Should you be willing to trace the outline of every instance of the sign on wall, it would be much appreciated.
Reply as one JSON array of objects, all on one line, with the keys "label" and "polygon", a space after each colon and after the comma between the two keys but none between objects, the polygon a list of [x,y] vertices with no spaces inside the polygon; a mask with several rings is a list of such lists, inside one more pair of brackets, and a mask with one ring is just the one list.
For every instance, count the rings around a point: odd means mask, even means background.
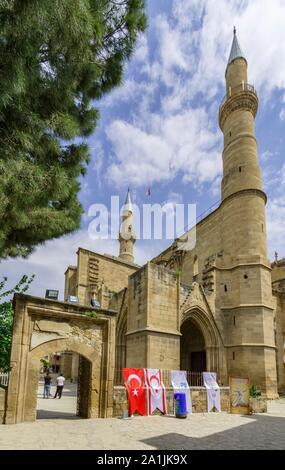
[{"label": "sign on wall", "polygon": [[249,414],[249,378],[234,377],[230,377],[229,386],[230,384],[230,403],[231,413],[242,414],[246,415]]}]

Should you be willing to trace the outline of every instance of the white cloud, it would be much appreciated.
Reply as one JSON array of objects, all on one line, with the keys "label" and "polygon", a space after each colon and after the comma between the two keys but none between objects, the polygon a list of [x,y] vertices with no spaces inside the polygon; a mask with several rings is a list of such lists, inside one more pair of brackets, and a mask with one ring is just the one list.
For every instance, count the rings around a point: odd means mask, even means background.
[{"label": "white cloud", "polygon": [[120,104],[125,102],[127,103],[131,101],[142,97],[148,95],[150,100],[157,86],[154,82],[137,82],[134,78],[128,77],[124,82],[122,86],[116,88],[109,94],[104,98],[102,106],[107,107],[112,107]]},{"label": "white cloud", "polygon": [[285,164],[284,164],[280,172],[281,178],[281,184],[284,185],[285,185]]},{"label": "white cloud", "polygon": [[197,109],[163,118],[158,114],[149,115],[148,120],[139,127],[121,120],[114,121],[107,129],[107,135],[116,153],[116,158],[110,166],[108,176],[118,186],[128,182],[139,186],[153,183],[155,181],[163,181],[173,179],[177,172],[182,171],[185,181],[193,180],[199,184],[214,179],[221,172],[221,159],[215,148],[219,140],[219,136],[212,128],[207,115],[204,109]]},{"label": "white cloud", "polygon": [[260,156],[260,159],[264,162],[266,162],[272,159],[276,154],[277,153],[267,150],[263,152],[262,152]]},{"label": "white cloud", "polygon": [[[219,9],[213,0],[173,0],[172,14],[167,17],[164,13],[159,15],[151,22],[156,33],[157,47],[152,52],[152,60],[145,47],[151,47],[150,41],[145,40],[142,44],[143,63],[141,81],[127,83],[121,94],[121,100],[125,100],[130,92],[137,103],[134,116],[130,114],[128,120],[114,120],[107,129],[107,135],[112,145],[113,152],[111,164],[108,175],[110,181],[118,185],[125,183],[144,185],[157,181],[170,181],[177,172],[181,170],[184,181],[192,181],[197,187],[205,182],[214,182],[221,169],[221,159],[220,150],[222,139],[221,133],[217,130],[218,98],[224,86],[224,74],[232,39],[232,26],[236,24],[240,43],[249,62],[249,80],[258,87],[261,100],[266,100],[275,89],[285,90],[285,27],[285,0],[219,0]],[[193,108],[193,99],[199,95],[199,109]],[[174,160],[175,172],[169,170],[169,163]],[[283,118],[283,110],[279,117]]]},{"label": "white cloud", "polygon": [[285,107],[281,109],[279,116],[281,121],[285,121]]},{"label": "white cloud", "polygon": [[[159,15],[156,20],[156,31],[157,37],[159,41],[159,60],[161,65],[161,69],[164,73],[164,81],[167,83],[169,76],[167,72],[174,68],[178,68],[182,70],[188,70],[188,55],[184,54],[184,49],[180,46],[183,40],[182,33],[178,28],[171,28],[171,27],[167,19],[164,15]],[[173,85],[172,81],[170,79],[170,85]]]},{"label": "white cloud", "polygon": [[148,57],[148,42],[147,37],[145,34],[141,34],[138,39],[137,42],[136,48],[133,57],[133,59],[137,61],[138,62],[144,62]]}]

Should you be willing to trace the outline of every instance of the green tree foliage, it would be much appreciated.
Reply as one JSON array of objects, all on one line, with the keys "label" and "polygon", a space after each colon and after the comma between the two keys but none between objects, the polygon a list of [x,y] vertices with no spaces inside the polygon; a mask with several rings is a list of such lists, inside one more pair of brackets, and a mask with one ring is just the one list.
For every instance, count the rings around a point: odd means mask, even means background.
[{"label": "green tree foliage", "polygon": [[4,291],[7,281],[7,277],[4,277],[0,284],[0,352],[0,369],[5,371],[9,370],[10,354],[11,342],[12,338],[13,318],[13,305],[12,300],[2,300],[11,297],[15,293],[23,293],[27,291],[35,276],[28,277],[27,275],[24,275],[18,283],[13,289],[8,290]]},{"label": "green tree foliage", "polygon": [[0,257],[27,256],[37,244],[73,231],[79,227],[82,209],[77,197],[80,186],[78,177],[85,174],[89,156],[88,146],[81,141],[94,131],[99,114],[93,103],[122,81],[124,63],[131,55],[137,35],[147,27],[143,0],[0,0],[0,200]]}]

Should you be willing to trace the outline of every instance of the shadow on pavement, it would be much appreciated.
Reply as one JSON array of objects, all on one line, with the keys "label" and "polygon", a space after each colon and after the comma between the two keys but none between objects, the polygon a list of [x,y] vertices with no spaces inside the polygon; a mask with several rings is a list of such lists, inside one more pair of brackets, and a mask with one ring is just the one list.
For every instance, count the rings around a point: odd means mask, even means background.
[{"label": "shadow on pavement", "polygon": [[221,432],[215,432],[214,425],[212,431],[208,436],[200,437],[190,437],[183,435],[183,422],[181,419],[181,433],[172,433],[164,434],[151,438],[140,440],[144,443],[161,450],[190,450],[197,449],[201,450],[210,449],[215,450],[219,449],[224,450],[247,449],[254,450],[261,449],[265,450],[276,449],[285,450],[285,417],[257,415],[246,416],[247,419],[251,419],[252,421]]},{"label": "shadow on pavement", "polygon": [[70,413],[63,412],[50,410],[44,410],[38,409],[36,419],[58,419],[77,420],[82,419],[74,414]]},{"label": "shadow on pavement", "polygon": [[[62,398],[63,396],[70,397],[76,397],[77,395],[77,390],[71,390],[67,388],[65,388],[63,389]],[[37,394],[37,398],[40,399],[44,398],[43,397],[43,390],[39,390]],[[52,392],[50,396],[51,399],[54,395],[56,391],[56,387],[53,387]]]}]

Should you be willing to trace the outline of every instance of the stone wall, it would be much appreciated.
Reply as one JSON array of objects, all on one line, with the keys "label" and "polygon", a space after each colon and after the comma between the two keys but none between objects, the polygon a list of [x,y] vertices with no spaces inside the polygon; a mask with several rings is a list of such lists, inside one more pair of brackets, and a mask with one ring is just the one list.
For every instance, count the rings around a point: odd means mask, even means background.
[{"label": "stone wall", "polygon": [[[124,386],[114,386],[113,403],[113,417],[122,417],[127,410],[128,412],[128,401],[127,394],[126,390]],[[203,387],[190,387],[192,401],[193,413],[202,413],[207,412],[207,400],[206,389]],[[230,412],[229,391],[229,387],[220,387],[221,395],[221,405],[222,411],[226,412]],[[173,391],[172,387],[167,387],[166,392],[167,410],[169,414],[174,414]],[[158,410],[155,414],[160,414]]]},{"label": "stone wall", "polygon": [[136,273],[129,277],[128,298],[127,329],[126,337],[127,339],[127,346],[126,367],[147,367],[154,368],[175,369],[179,368],[179,342],[180,338],[179,325],[179,290],[178,281],[173,272],[163,267],[152,263],[148,263]]},{"label": "stone wall", "polygon": [[4,419],[5,407],[5,395],[6,391],[5,389],[0,387],[0,424],[2,424]]},{"label": "stone wall", "polygon": [[64,300],[66,301],[68,296],[71,295],[75,296],[76,295],[77,283],[77,267],[73,266],[69,266],[66,271],[65,274],[65,281]]},{"label": "stone wall", "polygon": [[281,260],[276,261],[271,265],[272,269],[272,282],[279,281],[285,279],[285,258],[284,258]]},{"label": "stone wall", "polygon": [[281,294],[276,292],[274,296],[275,304],[275,334],[277,350],[276,353],[277,364],[278,382],[278,391],[284,393],[285,391],[285,294]]},{"label": "stone wall", "polygon": [[78,251],[77,278],[77,295],[79,298],[80,304],[89,305],[91,297],[93,291],[97,292],[102,285],[102,283],[111,291],[118,292],[128,285],[128,277],[140,268],[136,264],[129,263],[118,258],[106,255],[102,255],[80,248]]}]

